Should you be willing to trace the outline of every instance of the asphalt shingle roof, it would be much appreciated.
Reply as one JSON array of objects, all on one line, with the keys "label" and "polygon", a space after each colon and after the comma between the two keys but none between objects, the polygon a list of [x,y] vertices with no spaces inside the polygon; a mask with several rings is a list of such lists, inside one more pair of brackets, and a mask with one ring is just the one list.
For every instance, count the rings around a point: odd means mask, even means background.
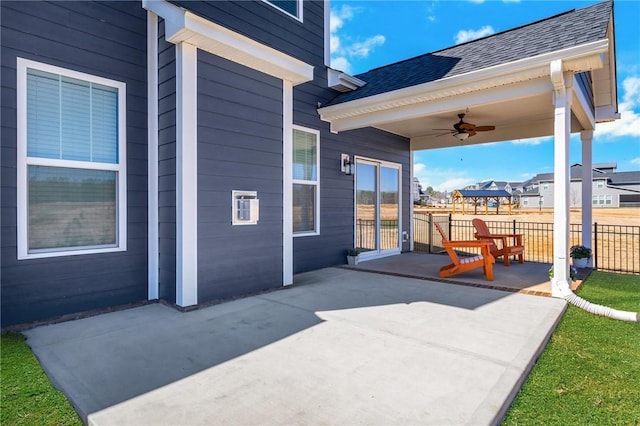
[{"label": "asphalt shingle roof", "polygon": [[351,92],[340,94],[325,106],[342,103],[466,73],[477,70],[584,44],[605,38],[609,21],[613,8],[613,2],[609,0],[580,9],[573,10],[529,24],[472,41],[371,70],[355,76],[368,84]]}]

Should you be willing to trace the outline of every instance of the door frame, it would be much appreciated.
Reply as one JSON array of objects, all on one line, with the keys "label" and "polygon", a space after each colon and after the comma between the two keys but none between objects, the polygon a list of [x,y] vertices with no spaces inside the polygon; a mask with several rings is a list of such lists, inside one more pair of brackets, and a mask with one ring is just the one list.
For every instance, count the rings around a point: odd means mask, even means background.
[{"label": "door frame", "polygon": [[[400,254],[402,250],[402,242],[403,244],[402,231],[403,202],[402,195],[402,164],[370,157],[360,156],[355,155],[354,158],[354,168],[353,203],[354,207],[353,232],[353,246],[356,247],[357,217],[357,167],[358,161],[377,164],[376,187],[376,197],[375,206],[377,214],[376,217],[376,227],[377,249],[366,252],[362,252],[359,256],[359,261],[364,261],[386,257]],[[380,249],[380,189],[380,167],[392,168],[398,170],[398,244],[397,248],[384,250]]]}]

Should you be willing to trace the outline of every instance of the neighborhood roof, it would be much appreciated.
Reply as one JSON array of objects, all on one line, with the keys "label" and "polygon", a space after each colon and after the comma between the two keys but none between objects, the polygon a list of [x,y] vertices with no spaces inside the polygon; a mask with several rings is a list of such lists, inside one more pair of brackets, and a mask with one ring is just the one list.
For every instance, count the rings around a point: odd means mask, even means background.
[{"label": "neighborhood roof", "polygon": [[622,172],[612,173],[608,174],[610,181],[610,185],[620,185],[625,184],[640,183],[640,171],[632,171],[628,172]]},{"label": "neighborhood roof", "polygon": [[580,9],[573,10],[522,26],[479,39],[371,70],[355,76],[367,84],[353,91],[340,94],[325,106],[338,104],[466,73],[596,41],[606,38],[609,21],[614,3],[610,0]]},{"label": "neighborhood roof", "polygon": [[467,197],[471,198],[476,197],[510,197],[513,195],[505,190],[454,190],[454,197],[458,193],[463,197]]}]

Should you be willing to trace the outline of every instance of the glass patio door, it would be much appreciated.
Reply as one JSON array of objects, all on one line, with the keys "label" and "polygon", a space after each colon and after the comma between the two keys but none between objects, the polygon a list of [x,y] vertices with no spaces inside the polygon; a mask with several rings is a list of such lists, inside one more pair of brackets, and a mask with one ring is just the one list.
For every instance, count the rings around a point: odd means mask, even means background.
[{"label": "glass patio door", "polygon": [[401,166],[398,164],[362,158],[356,158],[355,187],[355,246],[361,250],[360,259],[365,260],[400,253],[401,248],[400,183]]}]

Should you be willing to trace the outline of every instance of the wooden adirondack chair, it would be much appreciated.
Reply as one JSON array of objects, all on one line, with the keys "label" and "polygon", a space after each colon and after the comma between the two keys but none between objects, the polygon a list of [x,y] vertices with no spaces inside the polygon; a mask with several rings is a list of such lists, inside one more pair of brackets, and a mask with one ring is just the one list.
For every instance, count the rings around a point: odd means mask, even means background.
[{"label": "wooden adirondack chair", "polygon": [[[475,235],[478,240],[491,241],[490,250],[492,255],[497,258],[498,257],[503,256],[504,266],[510,266],[510,257],[516,255],[518,256],[518,262],[523,264],[524,260],[523,254],[524,248],[522,241],[522,234],[492,234],[489,230],[487,224],[482,220],[477,218],[472,220],[473,225],[476,231]],[[510,239],[515,241],[514,245],[509,244]],[[496,245],[496,241],[500,241],[501,248]]]},{"label": "wooden adirondack chair", "polygon": [[[481,267],[484,269],[485,278],[489,281],[493,281],[493,263],[496,261],[489,251],[490,242],[481,240],[457,241],[452,241],[448,239],[440,225],[437,222],[435,225],[442,238],[442,243],[452,262],[451,264],[441,267],[439,273],[439,277],[448,277]],[[476,256],[460,258],[454,249],[465,248],[475,248],[481,248],[481,254]]]}]

